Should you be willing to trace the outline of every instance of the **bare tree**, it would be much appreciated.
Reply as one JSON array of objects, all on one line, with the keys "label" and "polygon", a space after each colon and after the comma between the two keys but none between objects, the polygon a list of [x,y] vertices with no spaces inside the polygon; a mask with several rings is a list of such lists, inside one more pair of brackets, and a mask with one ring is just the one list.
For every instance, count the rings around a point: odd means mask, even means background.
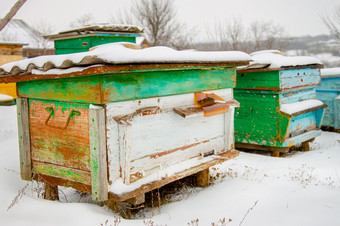
[{"label": "bare tree", "polygon": [[92,23],[94,23],[95,20],[92,14],[90,13],[86,13],[82,15],[70,23],[70,26],[73,28],[84,27],[82,26],[88,25]]},{"label": "bare tree", "polygon": [[32,22],[31,21],[30,25],[35,35],[31,37],[35,40],[35,42],[37,47],[43,49],[45,49],[52,48],[51,43],[49,40],[44,38],[43,36],[52,34],[52,33],[54,30],[53,26],[48,23],[44,20],[36,20]]},{"label": "bare tree", "polygon": [[322,19],[324,23],[327,27],[330,33],[336,37],[339,41],[340,39],[340,5],[339,5],[335,7],[332,15],[330,17],[328,14],[324,14],[322,17]]},{"label": "bare tree", "polygon": [[0,22],[0,31],[5,27],[10,20],[11,20],[21,7],[27,0],[18,0],[14,5],[9,12]]},{"label": "bare tree", "polygon": [[131,4],[130,9],[128,10],[130,14],[126,14],[118,13],[118,18],[116,15],[110,19],[115,23],[135,24],[144,28],[144,33],[148,42],[152,46],[156,46],[163,45],[181,49],[189,47],[190,39],[191,35],[187,31],[185,24],[177,20],[177,9],[174,4],[173,0],[134,0]]},{"label": "bare tree", "polygon": [[268,21],[258,21],[251,22],[249,31],[250,35],[250,42],[252,46],[252,51],[257,51],[263,49],[270,49],[277,48],[281,50],[287,48],[288,43],[282,39],[286,37],[284,28],[278,24],[274,24],[272,21],[266,22]]},{"label": "bare tree", "polygon": [[213,26],[206,26],[206,29],[209,40],[210,40],[216,43],[217,49],[218,50],[244,50],[245,46],[242,44],[244,44],[246,40],[246,36],[245,27],[241,20],[234,17],[234,18],[222,20],[216,20]]}]

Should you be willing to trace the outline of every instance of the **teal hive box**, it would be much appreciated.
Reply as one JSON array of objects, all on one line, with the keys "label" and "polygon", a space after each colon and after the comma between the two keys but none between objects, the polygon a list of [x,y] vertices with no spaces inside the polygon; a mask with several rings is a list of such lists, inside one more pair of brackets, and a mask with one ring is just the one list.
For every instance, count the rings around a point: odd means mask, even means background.
[{"label": "teal hive box", "polygon": [[322,101],[329,106],[325,110],[325,114],[324,119],[322,123],[323,128],[330,130],[340,131],[340,68],[326,68],[321,70],[321,82],[316,89],[318,99]]}]

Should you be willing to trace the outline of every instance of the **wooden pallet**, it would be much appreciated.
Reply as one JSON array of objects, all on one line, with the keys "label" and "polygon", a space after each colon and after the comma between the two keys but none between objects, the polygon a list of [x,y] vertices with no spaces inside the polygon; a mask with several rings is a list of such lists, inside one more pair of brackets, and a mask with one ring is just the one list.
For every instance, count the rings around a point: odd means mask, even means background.
[{"label": "wooden pallet", "polygon": [[275,157],[279,157],[286,153],[293,150],[298,151],[304,151],[302,152],[309,151],[310,149],[310,145],[308,144],[314,140],[315,139],[312,139],[301,143],[301,145],[297,147],[293,146],[294,147],[277,147],[258,145],[254,144],[242,143],[236,142],[235,145],[236,148],[243,151],[251,151],[256,150],[263,151],[267,151],[271,152],[271,156]]},{"label": "wooden pallet", "polygon": [[[104,202],[106,206],[118,213],[124,218],[129,219],[133,216],[133,210],[142,207],[145,200],[145,193],[153,191],[173,182],[177,181],[181,179],[189,176],[196,175],[196,179],[197,183],[196,186],[201,187],[205,187],[209,186],[210,182],[209,168],[213,166],[221,163],[228,160],[236,157],[240,153],[236,150],[232,150],[222,154],[217,155],[217,158],[213,159],[213,160],[188,169],[157,181],[146,184],[135,190],[121,195],[117,195],[110,192],[108,200]],[[45,199],[52,200],[58,200],[57,186],[51,185],[45,179]],[[84,191],[89,192],[85,189]]]}]

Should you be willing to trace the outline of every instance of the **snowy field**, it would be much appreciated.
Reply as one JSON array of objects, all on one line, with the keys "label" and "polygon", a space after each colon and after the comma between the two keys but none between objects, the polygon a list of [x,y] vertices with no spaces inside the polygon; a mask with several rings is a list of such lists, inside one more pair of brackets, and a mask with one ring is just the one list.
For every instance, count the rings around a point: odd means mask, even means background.
[{"label": "snowy field", "polygon": [[[139,214],[138,219],[130,220],[121,219],[118,215],[107,208],[99,205],[89,203],[89,197],[84,197],[70,189],[60,189],[61,202],[47,201],[37,196],[42,194],[42,187],[35,183],[22,181],[19,174],[19,154],[17,138],[16,109],[12,107],[0,107],[0,225],[73,225],[109,226],[115,224],[115,220],[120,219],[120,225],[213,225],[259,225],[263,226],[284,225],[328,225],[340,225],[340,134],[325,132],[311,144],[312,150],[304,153],[300,152],[292,153],[283,158],[276,158],[265,155],[242,153],[236,158],[226,162],[210,171],[215,179],[212,185],[206,189],[196,188],[188,188],[176,194],[177,201],[164,205],[160,208],[146,209],[142,215],[147,216],[143,219]],[[225,218],[225,224],[221,223]]]}]

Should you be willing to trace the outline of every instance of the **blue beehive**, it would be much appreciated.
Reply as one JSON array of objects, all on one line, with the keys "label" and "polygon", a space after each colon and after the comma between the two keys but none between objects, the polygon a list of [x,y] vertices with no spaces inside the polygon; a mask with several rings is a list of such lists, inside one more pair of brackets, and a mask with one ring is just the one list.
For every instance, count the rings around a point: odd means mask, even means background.
[{"label": "blue beehive", "polygon": [[338,132],[340,131],[340,67],[336,68],[331,68],[321,69],[321,79],[322,81],[317,88],[317,98],[329,106],[325,110],[324,118],[322,124],[323,128],[329,130],[334,130]]}]

